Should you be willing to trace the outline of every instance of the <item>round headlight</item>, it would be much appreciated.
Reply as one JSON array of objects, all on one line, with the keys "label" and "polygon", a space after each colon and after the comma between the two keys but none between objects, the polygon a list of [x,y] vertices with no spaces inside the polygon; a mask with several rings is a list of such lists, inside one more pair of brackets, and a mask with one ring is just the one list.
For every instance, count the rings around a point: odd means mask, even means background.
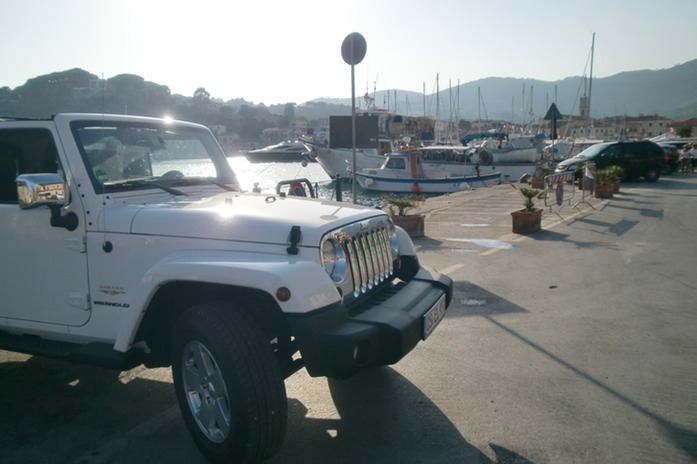
[{"label": "round headlight", "polygon": [[390,221],[389,226],[389,242],[391,254],[391,259],[394,261],[399,255],[399,244],[397,232],[396,227],[392,221]]},{"label": "round headlight", "polygon": [[338,283],[343,281],[346,275],[346,269],[347,269],[345,256],[340,243],[334,238],[329,238],[324,240],[321,247],[321,254],[322,264],[324,269],[334,282]]}]

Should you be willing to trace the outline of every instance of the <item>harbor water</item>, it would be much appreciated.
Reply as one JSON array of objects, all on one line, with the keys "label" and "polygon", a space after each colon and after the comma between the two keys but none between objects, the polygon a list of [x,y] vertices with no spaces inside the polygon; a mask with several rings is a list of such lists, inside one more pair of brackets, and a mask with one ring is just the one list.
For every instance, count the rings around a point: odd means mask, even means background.
[{"label": "harbor water", "polygon": [[[320,165],[314,162],[289,162],[251,163],[243,156],[232,156],[227,159],[235,172],[243,190],[251,191],[256,187],[260,189],[262,193],[275,193],[277,183],[281,181],[305,178],[309,180],[318,192],[318,197],[335,200],[336,196],[334,180],[330,178]],[[380,193],[367,191],[356,185],[356,203],[372,207],[384,207],[385,203]],[[353,188],[350,182],[346,181],[341,184],[342,201],[351,202],[353,198]]]}]

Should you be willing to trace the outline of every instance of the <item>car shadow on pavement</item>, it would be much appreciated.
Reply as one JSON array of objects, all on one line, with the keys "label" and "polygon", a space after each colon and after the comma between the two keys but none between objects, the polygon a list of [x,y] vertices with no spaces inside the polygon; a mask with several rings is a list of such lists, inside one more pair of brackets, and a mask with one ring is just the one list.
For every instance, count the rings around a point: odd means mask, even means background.
[{"label": "car shadow on pavement", "polygon": [[80,365],[38,357],[31,357],[25,361],[0,363],[0,431],[0,460],[3,464],[31,462],[77,462],[75,457],[85,454],[91,458],[83,463],[108,462],[110,456],[100,455],[99,448],[115,436],[126,434],[134,427],[172,408],[176,402],[171,382],[140,378],[128,371],[122,374],[112,370]]},{"label": "car shadow on pavement", "polygon": [[677,173],[672,176],[662,176],[659,181],[659,182],[655,184],[657,188],[668,190],[693,190],[697,189],[697,185],[690,181],[691,176],[685,176],[681,174]]},{"label": "car shadow on pavement", "polygon": [[289,464],[328,463],[417,463],[432,462],[442,464],[493,464],[501,462],[515,462],[519,464],[533,463],[514,452],[494,444],[490,445],[493,455],[499,457],[492,459],[467,441],[452,422],[420,389],[391,367],[381,367],[362,372],[346,380],[328,379],[329,394],[338,414],[337,418],[326,418],[328,411],[323,411],[323,418],[308,417],[309,411],[299,399],[290,399],[289,418],[289,427],[281,452],[269,462]]}]

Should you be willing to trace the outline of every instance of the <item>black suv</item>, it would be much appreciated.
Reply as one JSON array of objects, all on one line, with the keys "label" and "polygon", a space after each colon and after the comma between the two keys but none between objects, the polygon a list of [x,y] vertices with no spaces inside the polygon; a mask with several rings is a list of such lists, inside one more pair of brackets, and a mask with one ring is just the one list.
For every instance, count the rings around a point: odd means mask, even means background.
[{"label": "black suv", "polygon": [[[573,157],[559,163],[556,168],[556,173],[573,171],[583,163],[590,162],[595,163],[597,169],[602,169],[614,165],[620,166],[625,171],[625,179],[630,179],[642,177],[649,182],[657,181],[664,168],[664,151],[656,143],[649,141],[622,141],[595,144]],[[576,178],[580,177],[583,172],[576,171]]]}]

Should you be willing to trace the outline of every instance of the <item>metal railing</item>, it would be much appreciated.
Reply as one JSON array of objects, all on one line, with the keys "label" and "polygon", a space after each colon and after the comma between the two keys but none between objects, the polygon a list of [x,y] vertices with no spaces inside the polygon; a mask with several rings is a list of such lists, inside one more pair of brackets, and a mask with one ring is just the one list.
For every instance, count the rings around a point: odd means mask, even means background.
[{"label": "metal railing", "polygon": [[585,164],[580,187],[576,181],[574,172],[566,172],[547,175],[544,179],[546,190],[548,194],[544,197],[545,206],[551,212],[557,214],[562,220],[563,218],[559,212],[566,206],[575,208],[584,203],[592,207],[588,200],[593,197],[593,193],[595,185],[595,163]]}]

